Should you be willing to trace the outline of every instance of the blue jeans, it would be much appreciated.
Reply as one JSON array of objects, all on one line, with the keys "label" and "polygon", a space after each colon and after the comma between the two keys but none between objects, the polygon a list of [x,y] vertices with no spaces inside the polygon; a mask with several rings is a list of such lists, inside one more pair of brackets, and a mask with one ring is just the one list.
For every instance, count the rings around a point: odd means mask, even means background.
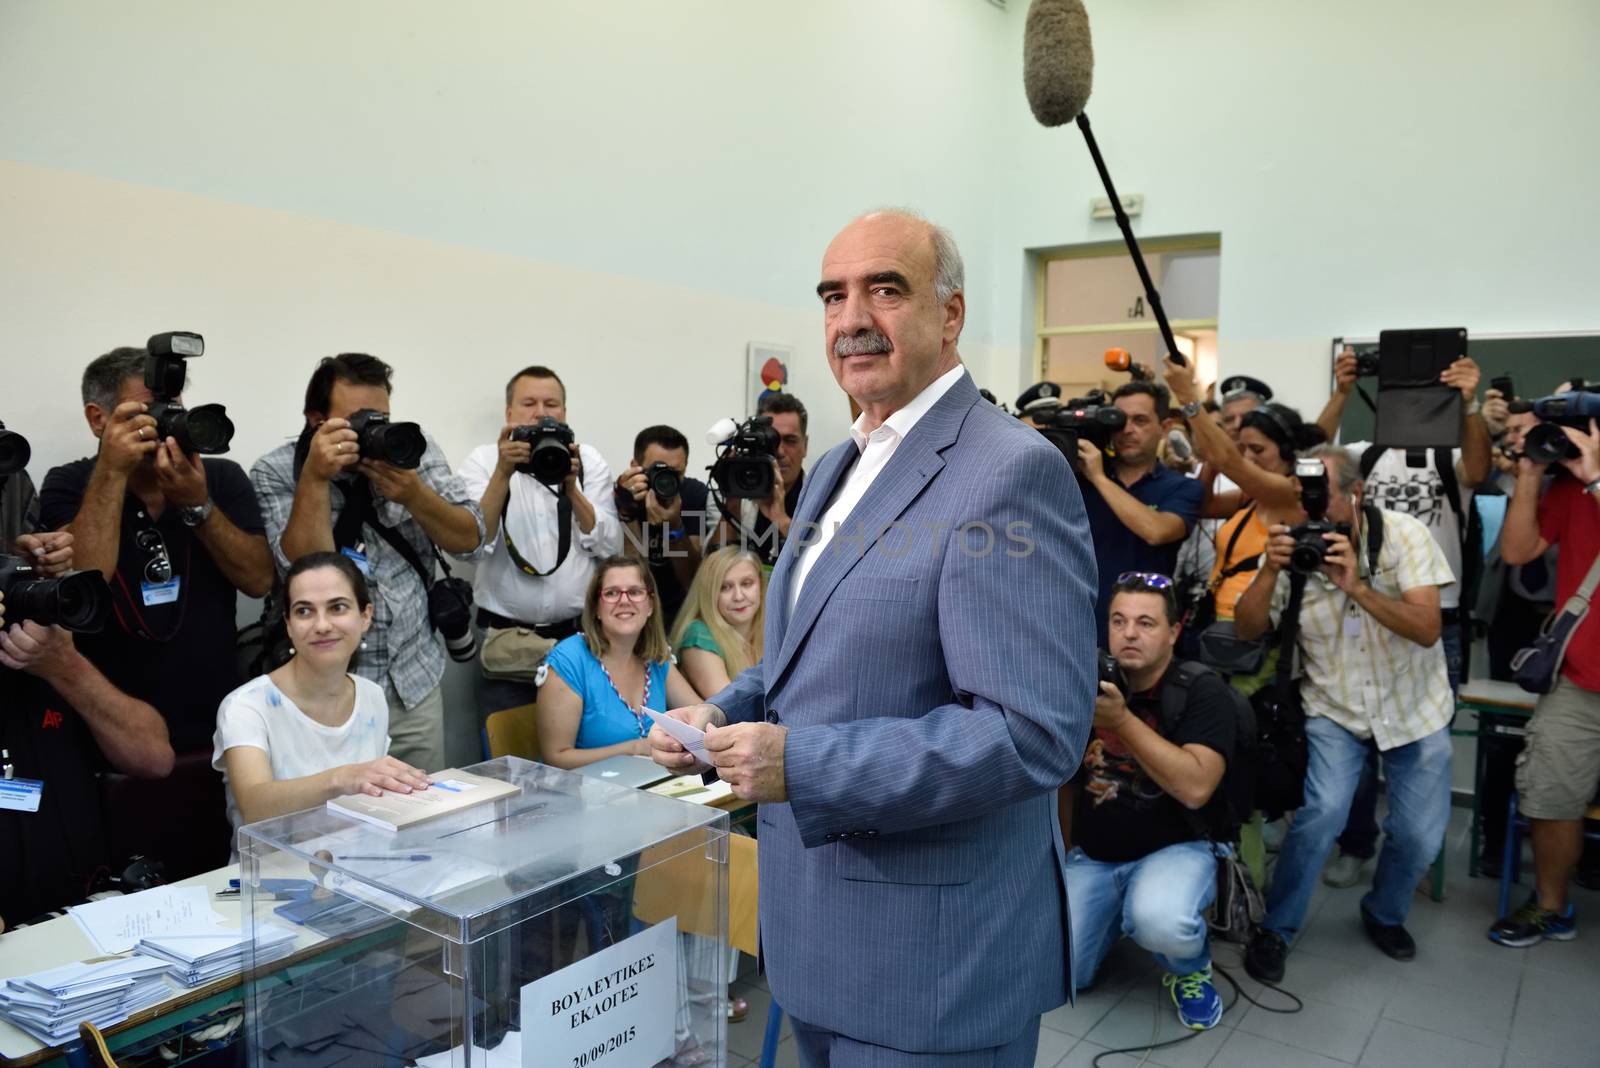
[{"label": "blue jeans", "polygon": [[1095,861],[1075,846],[1067,857],[1066,874],[1071,921],[1072,973],[1079,988],[1088,987],[1113,943],[1123,934],[1154,955],[1163,969],[1181,976],[1208,968],[1210,964],[1206,922],[1202,913],[1214,900],[1216,889],[1216,862],[1210,842],[1193,840],[1164,848],[1135,861],[1116,863]]},{"label": "blue jeans", "polygon": [[[1440,849],[1449,817],[1451,746],[1447,728],[1442,728],[1417,741],[1380,754],[1388,785],[1389,809],[1383,828],[1386,837],[1371,891],[1362,899],[1361,907],[1381,925],[1399,925],[1405,922],[1417,883]],[[1351,807],[1370,744],[1322,716],[1307,718],[1309,762],[1303,807],[1298,809],[1282,846],[1269,889],[1265,927],[1291,942],[1301,929],[1320,872]]]},{"label": "blue jeans", "polygon": [[[1338,840],[1339,849],[1342,854],[1366,860],[1376,855],[1379,830],[1376,817],[1378,790],[1378,767],[1376,746],[1371,746],[1346,825]],[[1446,655],[1448,676],[1453,694],[1457,693],[1462,680],[1460,676],[1463,661],[1461,625],[1457,623],[1443,625],[1440,638]]]}]

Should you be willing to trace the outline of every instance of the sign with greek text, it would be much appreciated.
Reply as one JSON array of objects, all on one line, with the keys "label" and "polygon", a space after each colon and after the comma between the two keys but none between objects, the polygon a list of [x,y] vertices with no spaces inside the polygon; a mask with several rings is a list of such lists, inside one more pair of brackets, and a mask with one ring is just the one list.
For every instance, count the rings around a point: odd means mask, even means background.
[{"label": "sign with greek text", "polygon": [[522,1065],[529,1068],[648,1068],[673,1056],[677,990],[677,924],[675,916],[532,983],[521,989]]}]

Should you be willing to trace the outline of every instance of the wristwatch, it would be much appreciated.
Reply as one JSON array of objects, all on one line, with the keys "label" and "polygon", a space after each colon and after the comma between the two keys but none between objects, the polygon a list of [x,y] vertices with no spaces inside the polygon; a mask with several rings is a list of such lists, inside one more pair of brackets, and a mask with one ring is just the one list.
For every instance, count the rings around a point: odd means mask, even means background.
[{"label": "wristwatch", "polygon": [[214,502],[208,498],[202,505],[178,509],[180,517],[185,526],[192,528],[198,527],[206,521],[215,508]]},{"label": "wristwatch", "polygon": [[1200,401],[1191,401],[1181,406],[1180,411],[1185,420],[1192,420],[1196,418],[1202,410],[1202,405]]},{"label": "wristwatch", "polygon": [[1600,494],[1600,477],[1588,483],[1585,487],[1585,492],[1589,494]]}]

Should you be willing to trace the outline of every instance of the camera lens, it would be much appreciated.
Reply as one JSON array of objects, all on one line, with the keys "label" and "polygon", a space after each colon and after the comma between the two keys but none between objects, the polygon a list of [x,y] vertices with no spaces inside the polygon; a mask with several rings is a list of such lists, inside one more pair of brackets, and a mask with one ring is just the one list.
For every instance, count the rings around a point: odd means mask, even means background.
[{"label": "camera lens", "polygon": [[426,448],[426,440],[418,424],[407,422],[370,424],[361,432],[360,449],[362,457],[380,460],[398,468],[413,469],[419,467]]},{"label": "camera lens", "polygon": [[1550,423],[1540,423],[1527,431],[1523,440],[1523,454],[1536,464],[1547,465],[1566,459],[1576,458],[1579,454],[1578,449],[1564,433],[1559,425]]},{"label": "camera lens", "polygon": [[0,477],[5,477],[25,468],[31,456],[31,448],[28,442],[22,435],[0,428]]},{"label": "camera lens", "polygon": [[679,495],[682,478],[677,470],[662,464],[653,466],[648,480],[650,489],[659,501],[664,503],[673,500]]},{"label": "camera lens", "polygon": [[1290,560],[1290,568],[1295,573],[1309,575],[1319,571],[1323,562],[1323,544],[1320,534],[1303,534],[1291,551]]},{"label": "camera lens", "polygon": [[15,582],[7,592],[9,604],[16,606],[7,616],[16,620],[26,619],[44,625],[59,625],[68,630],[83,633],[97,632],[103,628],[110,612],[110,602],[107,585],[98,573],[85,572],[56,579],[34,579]]},{"label": "camera lens", "polygon": [[547,485],[556,485],[562,482],[571,471],[571,454],[564,444],[552,437],[544,436],[533,447],[528,464],[529,471],[538,481]]},{"label": "camera lens", "polygon": [[186,411],[180,410],[172,413],[176,431],[173,435],[186,451],[209,455],[220,454],[228,451],[235,428],[222,405],[211,404],[197,407]]}]

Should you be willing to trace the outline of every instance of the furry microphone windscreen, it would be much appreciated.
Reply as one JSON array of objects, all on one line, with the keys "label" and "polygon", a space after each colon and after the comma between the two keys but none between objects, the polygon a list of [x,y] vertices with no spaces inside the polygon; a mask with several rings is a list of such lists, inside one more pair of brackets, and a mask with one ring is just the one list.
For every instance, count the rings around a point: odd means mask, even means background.
[{"label": "furry microphone windscreen", "polygon": [[1051,128],[1072,122],[1085,107],[1092,89],[1093,54],[1088,17],[1081,0],[1033,0],[1026,18],[1024,50],[1024,84],[1031,110],[1039,123]]}]

